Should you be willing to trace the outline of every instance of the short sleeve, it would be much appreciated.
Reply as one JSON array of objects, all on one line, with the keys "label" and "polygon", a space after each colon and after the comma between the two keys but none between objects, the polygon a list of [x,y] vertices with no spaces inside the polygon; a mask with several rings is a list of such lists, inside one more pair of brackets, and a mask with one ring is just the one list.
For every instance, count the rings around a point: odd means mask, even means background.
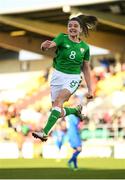
[{"label": "short sleeve", "polygon": [[84,60],[89,61],[90,59],[90,49],[89,46],[85,53],[84,58]]},{"label": "short sleeve", "polygon": [[60,46],[63,41],[64,34],[62,33],[59,34],[59,35],[55,37],[52,41],[56,43],[57,46]]}]

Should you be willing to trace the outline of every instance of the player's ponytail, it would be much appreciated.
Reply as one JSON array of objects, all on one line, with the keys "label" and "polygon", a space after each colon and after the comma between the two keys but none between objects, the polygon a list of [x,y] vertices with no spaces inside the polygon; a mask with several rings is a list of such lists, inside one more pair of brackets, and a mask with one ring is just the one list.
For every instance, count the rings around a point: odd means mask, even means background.
[{"label": "player's ponytail", "polygon": [[89,34],[89,30],[94,30],[95,29],[98,22],[97,18],[94,16],[80,15],[79,16],[71,18],[69,21],[74,20],[78,21],[82,29],[84,34],[85,34],[86,38]]}]

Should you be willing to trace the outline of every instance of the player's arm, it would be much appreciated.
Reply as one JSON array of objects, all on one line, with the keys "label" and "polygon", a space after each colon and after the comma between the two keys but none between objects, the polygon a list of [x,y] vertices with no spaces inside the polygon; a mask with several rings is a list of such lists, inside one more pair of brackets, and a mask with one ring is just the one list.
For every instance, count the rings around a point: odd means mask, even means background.
[{"label": "player's arm", "polygon": [[41,45],[41,50],[44,51],[54,47],[56,47],[56,43],[53,41],[48,40],[44,41]]},{"label": "player's arm", "polygon": [[64,38],[64,34],[62,33],[59,34],[59,35],[55,37],[52,41],[48,40],[44,41],[41,45],[41,49],[44,51],[49,49],[52,48],[56,47],[60,45],[62,44],[60,43],[62,43]]},{"label": "player's arm", "polygon": [[87,97],[88,99],[92,99],[93,97],[92,83],[91,76],[90,64],[89,61],[84,60],[83,65],[83,72],[85,80],[87,85],[88,91]]}]

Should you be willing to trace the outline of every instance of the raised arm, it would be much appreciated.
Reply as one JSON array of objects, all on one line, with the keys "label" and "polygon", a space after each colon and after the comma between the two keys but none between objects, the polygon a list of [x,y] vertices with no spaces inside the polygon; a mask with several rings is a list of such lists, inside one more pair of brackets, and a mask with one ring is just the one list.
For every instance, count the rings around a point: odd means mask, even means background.
[{"label": "raised arm", "polygon": [[41,50],[44,51],[54,47],[56,47],[56,43],[52,41],[48,40],[44,41],[41,45]]}]

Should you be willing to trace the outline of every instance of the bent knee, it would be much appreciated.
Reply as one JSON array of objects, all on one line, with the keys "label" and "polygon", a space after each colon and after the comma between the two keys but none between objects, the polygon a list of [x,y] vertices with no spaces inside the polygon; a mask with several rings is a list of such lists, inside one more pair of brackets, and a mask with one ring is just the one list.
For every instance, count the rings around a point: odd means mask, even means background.
[{"label": "bent knee", "polygon": [[61,108],[63,104],[63,101],[62,103],[60,99],[56,99],[54,103],[53,102],[53,107],[57,107],[56,106]]}]

